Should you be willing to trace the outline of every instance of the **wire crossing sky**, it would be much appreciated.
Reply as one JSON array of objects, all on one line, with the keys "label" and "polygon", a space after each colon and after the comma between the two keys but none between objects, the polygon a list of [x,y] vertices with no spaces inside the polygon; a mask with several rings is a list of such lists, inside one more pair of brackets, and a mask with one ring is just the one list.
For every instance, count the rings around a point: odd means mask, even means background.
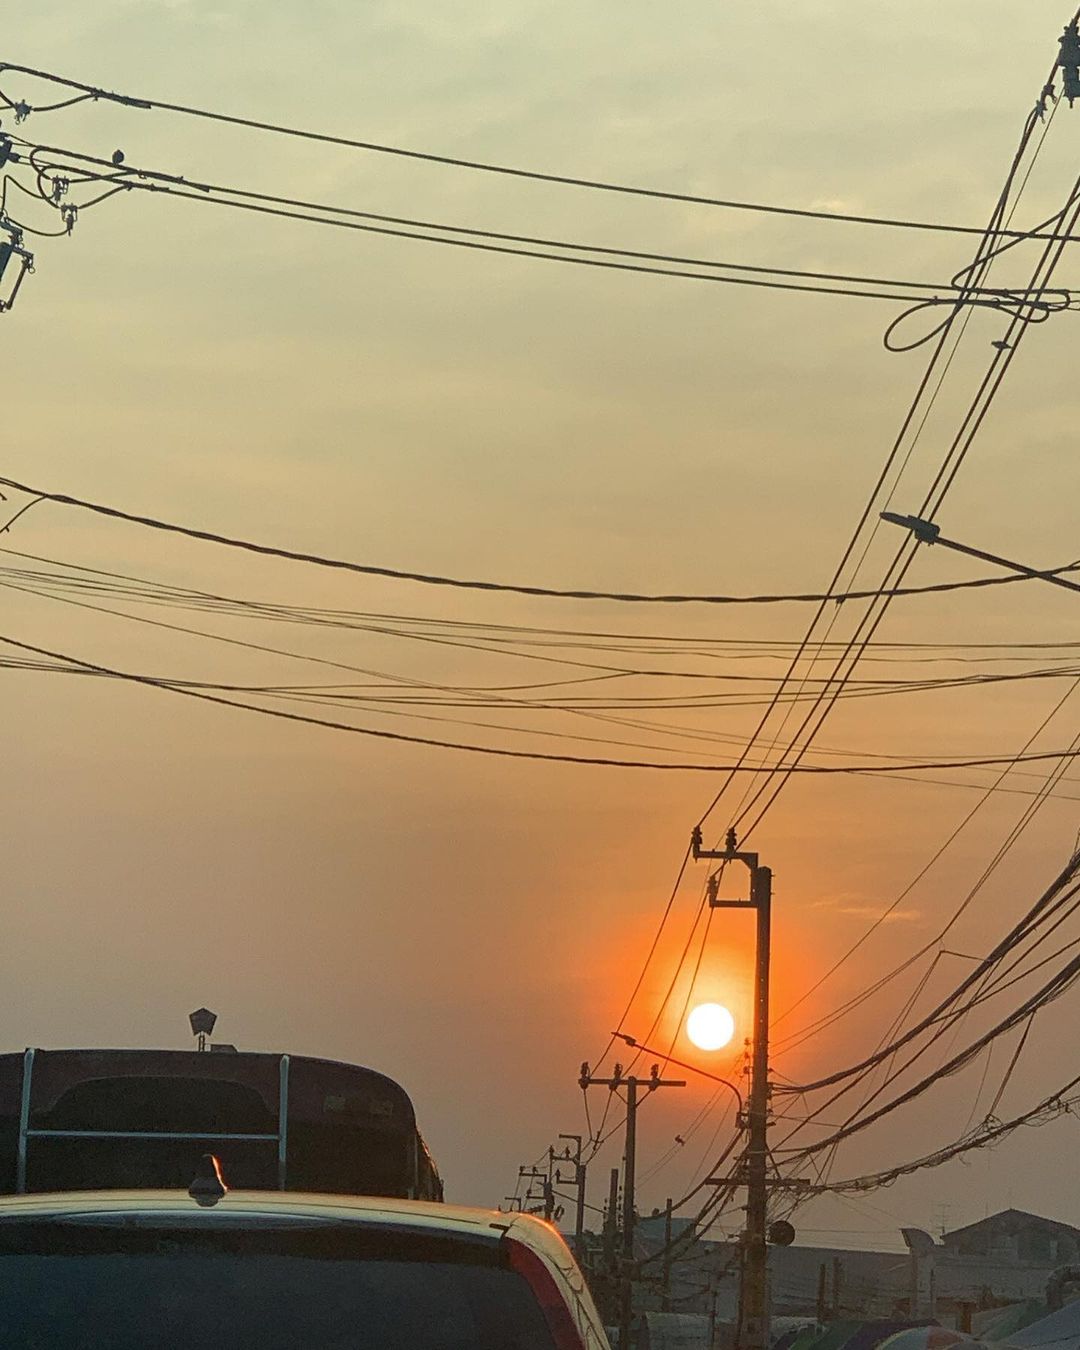
[{"label": "wire crossing sky", "polygon": [[[1015,1190],[1023,1122],[1045,1125],[1016,1204],[1054,1214],[1066,1145],[1052,1116],[1070,1074],[1050,1074],[1053,1016],[1069,1015],[1079,922],[1071,898],[1048,890],[1075,846],[1077,654],[1072,596],[903,542],[875,528],[880,508],[931,513],[944,530],[1049,574],[1075,574],[1075,361],[1076,115],[1044,89],[1067,8],[921,1],[879,13],[839,0],[776,15],[740,0],[670,12],[536,6],[313,5],[41,0],[0,62],[4,237],[36,256],[7,313],[2,541],[9,993],[13,1043],[184,1044],[186,1008],[216,1006],[236,1044],[372,1063],[408,1085],[453,1198],[492,1202],[550,1132],[582,1132],[599,1177],[620,1142],[621,1103],[594,1100],[583,1122],[576,1067],[618,1028],[642,1044],[712,1073],[641,1116],[642,1204],[680,1196],[708,1233],[735,1218],[733,1186],[700,1189],[711,1166],[737,1171],[742,1143],[713,1080],[741,1075],[736,1050],[705,1055],[686,1042],[679,1015],[698,1001],[722,1002],[746,1037],[748,937],[731,911],[705,919],[700,868],[672,877],[694,822],[730,776],[705,824],[749,837],[776,874],[777,1109],[790,1167],[819,1188],[796,1215],[817,1229],[852,1226],[830,1184],[856,1196],[893,1182],[887,1221],[926,1227],[938,1198],[973,1204],[952,1150],[962,1134],[980,1148],[979,1214]],[[481,1140],[476,1109],[495,1083],[506,1112]],[[984,963],[1017,930],[1013,954]]]},{"label": "wire crossing sky", "polygon": [[[197,108],[111,91],[48,71],[4,61],[0,63],[0,73],[13,71],[75,91],[74,95],[46,104],[29,104],[23,99],[16,101],[0,91],[0,100],[16,114],[16,121],[24,121],[33,112],[49,112],[74,106],[81,102],[102,100],[139,110],[159,110],[260,131],[376,153],[413,159],[433,164],[598,191],[735,210],[808,219],[980,236],[984,233],[979,227],[828,211],[737,201],[545,172],[527,168],[462,159],[432,152],[382,144],[281,125],[203,108]],[[1048,237],[1042,234],[1006,230],[1003,237],[1017,239]]]}]

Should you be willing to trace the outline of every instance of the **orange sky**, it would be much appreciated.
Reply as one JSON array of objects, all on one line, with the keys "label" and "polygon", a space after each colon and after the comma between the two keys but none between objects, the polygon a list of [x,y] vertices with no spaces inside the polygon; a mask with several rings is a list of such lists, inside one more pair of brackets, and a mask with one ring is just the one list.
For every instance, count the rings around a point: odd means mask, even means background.
[{"label": "orange sky", "polygon": [[[879,340],[896,307],[595,272],[349,235],[153,199],[124,197],[83,214],[71,239],[36,240],[37,269],[6,316],[3,473],[51,488],[296,548],[432,572],[617,589],[748,592],[820,589],[827,581],[915,386],[926,354],[888,355]],[[492,760],[297,727],[109,682],[6,670],[4,820],[7,1044],[185,1044],[187,1011],[208,1003],[227,1041],[368,1062],[406,1083],[455,1199],[496,1204],[557,1132],[582,1128],[577,1066],[598,1054],[624,1007],[713,778]],[[850,0],[667,7],[389,4],[45,0],[20,19],[9,58],[124,90],[453,154],[737,198],[972,223],[984,221],[1066,15],[1061,5],[915,1],[873,13]],[[180,173],[387,212],[749,262],[944,280],[967,259],[969,242],[723,213],[503,181],[98,105],[32,117],[19,133]],[[754,840],[775,879],[775,1012],[781,1016],[908,884],[973,803],[971,787],[838,777],[794,780]],[[694,639],[795,640],[809,616],[799,607],[664,610],[443,592],[262,561],[40,505],[4,541],[31,554],[271,603]],[[948,532],[1032,563],[1056,565],[1075,557],[1075,315],[1033,329],[948,504]],[[1073,1218],[1058,1180],[1072,1153],[1066,1120],[971,1163],[919,1178],[865,1204],[825,1201],[806,1210],[807,1229],[884,1242],[902,1221],[929,1227],[941,1202],[957,1223],[1007,1203]],[[841,703],[820,742],[856,756],[1011,753],[1065,690],[1059,679]],[[258,684],[329,682],[325,668],[192,639],[7,589],[4,634],[91,660],[185,679]],[[1030,800],[997,796],[854,960],[777,1028],[791,1033],[839,1004],[931,936]],[[891,643],[1075,642],[1074,597],[1021,586],[897,601],[878,637]],[[441,685],[538,680],[533,662],[355,633],[162,616],[229,635]],[[952,937],[960,951],[983,951],[1058,868],[1075,839],[1075,807],[1052,800]],[[955,1138],[974,1103],[982,1065],[844,1150],[838,1172],[875,1167]],[[979,314],[894,504],[911,509],[989,354],[1001,320]],[[799,1048],[776,1052],[777,1072],[804,1079],[872,1048],[909,984]],[[747,1030],[748,918],[719,910],[692,998],[727,1002]],[[625,1026],[643,1036],[667,992],[705,877],[694,868]],[[1024,203],[1025,220],[1054,210],[1070,182],[1080,113],[1062,109]],[[1042,1018],[1004,1106],[1021,1108],[1055,1085],[1067,1002]],[[640,1143],[646,1172],[713,1093],[701,1082],[649,1104]],[[684,745],[725,762],[758,711],[742,707],[677,713],[671,724],[722,740]],[[686,1186],[721,1117],[642,1187],[646,1208]],[[940,552],[917,560],[914,582],[970,577],[978,569]],[[446,725],[381,715],[370,723],[436,736]],[[649,738],[564,717],[563,733]],[[1040,744],[1071,740],[1076,710],[1066,707]],[[928,671],[914,664],[860,670],[914,678]],[[14,96],[39,96],[21,75],[0,82]],[[669,1005],[656,1032],[665,1047],[677,1028]],[[596,1162],[597,1204],[616,1140]],[[777,662],[722,668],[776,676]]]}]

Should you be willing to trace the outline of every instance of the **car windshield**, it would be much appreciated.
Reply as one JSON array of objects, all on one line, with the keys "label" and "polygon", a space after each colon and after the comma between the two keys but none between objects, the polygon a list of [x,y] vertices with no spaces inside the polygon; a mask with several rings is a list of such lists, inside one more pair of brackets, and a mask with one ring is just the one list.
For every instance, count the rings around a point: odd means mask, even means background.
[{"label": "car windshield", "polygon": [[99,1350],[299,1350],[555,1350],[545,1318],[526,1280],[507,1266],[501,1243],[410,1233],[354,1234],[348,1225],[301,1229],[125,1225],[112,1221],[106,1224],[58,1223],[0,1226],[0,1347],[24,1350],[71,1350],[92,1345]]}]

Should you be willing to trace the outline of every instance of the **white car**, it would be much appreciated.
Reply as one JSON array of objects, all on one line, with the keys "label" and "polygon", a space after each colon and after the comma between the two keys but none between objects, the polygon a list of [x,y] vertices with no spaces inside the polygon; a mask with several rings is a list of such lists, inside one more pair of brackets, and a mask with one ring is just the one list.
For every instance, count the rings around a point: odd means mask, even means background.
[{"label": "white car", "polygon": [[132,1191],[50,1193],[0,1197],[0,1346],[5,1350],[321,1350],[610,1350],[602,1324],[572,1254],[552,1226],[529,1216],[418,1201],[277,1192],[217,1192],[211,1181],[208,1192]]}]

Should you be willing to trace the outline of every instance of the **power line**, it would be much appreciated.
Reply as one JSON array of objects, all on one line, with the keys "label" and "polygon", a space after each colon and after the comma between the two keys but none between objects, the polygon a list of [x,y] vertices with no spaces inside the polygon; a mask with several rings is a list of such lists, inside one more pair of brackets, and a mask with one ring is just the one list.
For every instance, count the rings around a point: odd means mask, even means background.
[{"label": "power line", "polygon": [[[693,708],[744,706],[749,700],[722,695],[645,695],[596,697],[591,695],[546,695],[544,700],[504,697],[506,692],[540,690],[594,683],[615,678],[652,678],[730,683],[770,683],[768,675],[633,668],[579,661],[553,655],[539,655],[507,641],[491,647],[482,633],[478,642],[358,622],[343,622],[340,613],[332,626],[398,638],[431,641],[488,655],[541,661],[596,670],[602,673],[561,680],[489,687],[436,684],[423,680],[408,680],[341,662],[319,662],[395,681],[393,685],[467,696],[468,707],[489,694],[496,705],[588,714],[592,709]],[[202,612],[222,612],[230,616],[303,623],[315,611],[263,605],[192,590],[175,591],[144,581],[138,589],[95,584],[69,586],[63,574],[36,573],[0,567],[0,586],[146,624],[304,660],[318,660],[301,654],[96,605],[76,596],[104,594],[161,607]],[[1017,672],[981,672],[969,675],[915,679],[875,679],[854,681],[866,696],[971,686],[980,684],[1061,678],[1077,674],[1074,661],[1068,665],[1043,667]],[[698,739],[731,739],[720,735],[631,720],[623,724],[663,730]],[[467,625],[451,624],[451,634]],[[820,753],[847,753],[823,748]],[[882,754],[871,758],[903,758]],[[444,698],[439,704],[457,706]]]},{"label": "power line", "polygon": [[[315,717],[220,696],[202,688],[189,687],[181,681],[120,670],[25,643],[1,634],[0,641],[19,650],[70,664],[84,670],[122,681],[160,689],[224,706],[296,723],[386,740],[516,759],[592,766],[686,772],[729,772],[733,766],[726,764],[666,763],[654,761],[624,760],[487,746],[429,738]],[[946,759],[893,765],[799,765],[797,772],[816,775],[872,774],[876,776],[923,769],[989,767],[1004,763],[1037,762],[1051,759],[1080,758],[1080,747],[1063,750],[1033,753],[1022,757],[986,757],[950,760]],[[754,768],[747,766],[745,772],[753,772]]]},{"label": "power line", "polygon": [[[864,528],[871,518],[877,499],[887,482],[917,415],[920,404],[931,385],[934,370],[947,346],[958,310],[948,316],[938,331],[938,338],[916,391],[854,529],[830,580],[827,596],[837,588]],[[810,734],[811,739],[835,703],[835,697],[826,702],[829,687],[840,673],[862,630],[878,602],[886,604],[881,595],[890,584],[896,560],[905,556],[902,545],[885,579],[873,594],[858,627],[834,666],[830,681],[798,728],[788,747],[749,800],[750,788],[745,793],[734,824],[738,824],[775,779],[788,755],[796,749],[799,739],[807,729],[818,707],[825,703],[824,711]],[[994,207],[988,227],[982,234],[972,263],[964,275],[969,284],[974,284],[986,275],[996,230],[1000,228],[1010,191],[1037,119],[1033,113],[1027,119],[1004,186]],[[782,692],[793,677],[828,606],[827,597],[819,603],[787,670],[746,745],[740,763],[744,761],[779,704]],[[729,774],[698,821],[696,828],[701,829],[734,781],[734,774]],[[757,825],[788,779],[783,777],[761,812],[743,833],[744,840]],[[882,607],[863,644],[870,642],[885,611]],[[829,636],[837,617],[835,609],[824,636]],[[940,379],[937,386],[930,394],[931,407],[942,385]],[[915,428],[913,444],[918,439],[926,420]],[[943,375],[948,371],[952,358],[950,354]],[[902,472],[911,453],[900,463]],[[848,679],[853,671],[850,667],[845,673]],[[964,335],[962,326],[957,342]],[[842,680],[837,686],[838,695]]]},{"label": "power line", "polygon": [[[980,987],[969,1001],[958,1009],[948,1010],[948,1000],[937,1008],[916,1030],[936,1026],[933,1036],[899,1068],[895,1069],[895,1057],[903,1042],[893,1038],[925,987],[943,953],[939,952],[904,1009],[879,1044],[891,1058],[885,1068],[885,1079],[840,1126],[830,1126],[838,1131],[831,1142],[834,1157],[840,1135],[844,1137],[856,1121],[856,1129],[871,1121],[861,1114],[891,1084],[900,1078],[950,1027],[954,1028],[953,1043],[964,1019],[977,1007],[1028,978],[1080,944],[1080,938],[1075,938],[1060,945],[1054,952],[1017,974],[1012,973],[1080,908],[1075,885],[1020,936],[1028,936],[1057,911],[1065,907],[1047,931],[988,984],[989,970],[979,975]],[[934,1084],[937,1078],[956,1071],[974,1060],[984,1046],[991,1050],[996,1039],[1029,1014],[1026,1027],[988,1115],[992,1114],[1012,1075],[1036,1014],[1050,999],[1043,990],[959,1057],[935,1071],[916,1088],[916,1096]],[[839,1098],[870,1076],[873,1065],[861,1073],[785,1136],[783,1145],[808,1124],[830,1124],[820,1117]],[[1059,997],[1075,978],[1067,968],[1053,976],[1051,997]],[[1002,953],[989,963],[991,970],[1001,959]],[[894,1109],[891,1103],[882,1113]]]},{"label": "power line", "polygon": [[901,1177],[922,1169],[937,1167],[967,1152],[992,1145],[1026,1125],[1041,1125],[1065,1113],[1080,1102],[1080,1097],[1067,1098],[1066,1094],[1073,1091],[1080,1083],[1079,1075],[1039,1102],[1036,1106],[1005,1122],[988,1122],[973,1135],[959,1140],[935,1152],[891,1168],[838,1182],[832,1183],[820,1189],[831,1192],[858,1192],[888,1186]]},{"label": "power line", "polygon": [[[835,690],[823,689],[818,700],[821,709],[812,708],[798,728],[789,747],[737,815],[735,825],[741,825],[746,816],[767,791],[768,797],[742,833],[744,839],[757,827],[789,779],[791,769],[801,762],[884,618],[895,587],[902,585],[915,557],[916,547],[901,543],[886,573],[878,599],[870,602],[845,651],[834,668]],[[1012,318],[1002,340],[995,344],[994,356],[917,514],[930,519],[941,507],[997,393],[1028,327],[1021,309]],[[1080,181],[1078,177],[1057,217],[1054,231],[1032,273],[1031,290],[1036,293],[1048,284],[1064,249],[1063,237],[1074,228],[1080,213]],[[1031,114],[990,228],[997,228],[1035,120]],[[941,337],[912,407],[913,411],[956,316],[955,312],[942,324]],[[993,256],[980,254],[967,271],[972,278],[985,275]],[[864,511],[852,543],[869,517]],[[902,439],[898,438],[887,464],[895,457]],[[850,544],[840,569],[851,553]],[[874,495],[885,480],[882,476]],[[784,762],[791,753],[790,765]]]},{"label": "power line", "polygon": [[[555,638],[560,646],[599,646],[602,651],[640,650],[645,644],[665,644],[659,648],[647,646],[653,654],[695,655],[716,659],[784,659],[785,650],[797,646],[797,642],[762,638],[724,638],[699,635],[557,628],[380,611],[360,611],[252,600],[152,580],[129,573],[109,570],[0,546],[1,555],[44,564],[52,569],[67,569],[68,574],[9,569],[15,576],[66,582],[78,587],[102,587],[108,592],[203,608],[207,605],[270,620],[323,623],[336,626],[377,621],[481,634],[488,641],[544,644]],[[1030,661],[1033,657],[1014,653],[1051,652],[1070,660],[1080,651],[1080,641],[1030,642],[1010,640],[993,643],[952,642],[946,643],[872,642],[871,649],[888,654],[866,657],[863,661],[907,664]],[[825,648],[845,646],[839,641],[818,644]],[[131,587],[115,587],[116,582],[131,583]]]},{"label": "power line", "polygon": [[[630,1038],[625,1036],[620,1025],[612,1035],[625,1040],[632,1045],[634,1052],[628,1068],[633,1068],[645,1053],[644,1047],[652,1038],[657,1029],[671,999],[683,968],[687,961],[699,925],[706,908],[706,897],[703,889],[688,935],[666,991],[659,1003],[650,1025],[643,1038]],[[678,876],[680,880],[686,864],[685,860]],[[711,921],[711,910],[707,918]]]},{"label": "power line", "polygon": [[[34,145],[27,159],[38,175],[41,201],[58,210],[85,209],[90,203],[64,204],[58,199],[59,185],[92,182],[115,184],[109,192],[94,199],[94,204],[123,191],[149,192],[190,201],[373,234],[502,254],[628,272],[789,291],[904,302],[915,308],[973,306],[1009,311],[1030,298],[1021,291],[996,289],[756,265],[533,236],[354,209],[196,180],[128,165],[118,171],[108,160],[56,146]],[[1073,293],[1061,288],[1052,299],[1037,298],[1039,320],[1071,306]],[[44,191],[50,175],[56,191]],[[92,164],[107,172],[96,173],[85,167]],[[43,162],[44,156],[60,156],[59,160]],[[54,234],[71,233],[67,226]]]},{"label": "power line", "polygon": [[1024,915],[948,996],[939,1002],[933,1011],[891,1044],[854,1065],[807,1084],[786,1086],[779,1090],[803,1094],[834,1085],[874,1067],[907,1044],[937,1021],[1010,952],[1048,912],[1053,912],[1050,907],[1063,896],[1067,900],[1072,893],[1069,889],[1080,872],[1080,852],[1071,857],[1065,867],[1029,908]]},{"label": "power line", "polygon": [[866,1128],[913,1100],[972,1061],[982,1049],[1064,993],[1080,976],[1080,956],[1073,958],[1038,991],[1005,1018],[940,1067],[877,1109],[850,1122],[841,1129],[797,1151],[800,1158],[831,1147]]},{"label": "power line", "polygon": [[[865,599],[881,595],[880,590],[839,593],[799,593],[760,595],[657,594],[608,591],[582,588],[566,589],[487,580],[465,579],[356,562],[253,541],[141,514],[67,494],[34,488],[4,475],[0,485],[42,500],[87,511],[112,519],[264,556],[360,574],[441,587],[518,594],[549,598],[673,604],[698,603],[717,605],[786,603],[795,602],[820,603]],[[1024,583],[1044,577],[1080,571],[1080,563],[1075,562],[1039,573],[1037,577],[1007,575],[914,587],[897,587],[889,595],[937,594],[982,587]]]},{"label": "power line", "polygon": [[[971,445],[972,440],[978,429],[1002,380],[1018,344],[1024,333],[1024,327],[1022,322],[1018,328],[1014,319],[1004,340],[997,348],[994,358],[957,436],[954,440],[944,463],[932,485],[924,503],[924,508],[929,505],[937,492],[931,515],[937,511]],[[886,579],[886,583],[901,584],[914,555],[914,550],[910,551],[898,575],[895,570],[898,562],[904,556],[901,548],[897,553]],[[793,765],[798,765],[809,747],[816,732],[828,711],[833,706],[843,687],[842,681],[803,746],[793,761]],[[1033,282],[1038,278],[1040,268],[1046,266],[1045,279],[1049,280],[1053,267],[1060,256],[1060,246],[1055,257],[1050,256],[1055,245],[1049,244],[1046,249],[1033,277]],[[873,637],[884,613],[885,601],[869,629],[864,640],[862,651],[865,651],[865,646]],[[753,824],[757,823],[768,809],[786,780],[783,776],[780,783],[757,816]],[[1066,209],[1077,201],[1080,190],[1080,179],[1078,179],[1066,204]],[[1072,221],[1075,225],[1080,206],[1072,211]],[[845,679],[849,678],[854,665],[854,660],[846,673]],[[797,736],[801,733],[809,718],[804,721]],[[992,867],[1001,859],[999,855]],[[873,606],[868,609],[868,618]],[[950,843],[951,839],[946,842],[945,848]],[[965,904],[971,900],[970,894]],[[984,391],[988,391],[984,399]],[[763,789],[759,789],[757,797]]]},{"label": "power line", "polygon": [[[1006,979],[1079,908],[1075,879],[1080,853],[1075,853],[1062,873],[1004,938],[968,977],[915,1026],[901,1036],[897,1034],[946,951],[940,949],[906,1006],[873,1054],[852,1069],[833,1076],[833,1081],[847,1081],[825,1103],[784,1138],[784,1143],[816,1119],[836,1101],[871,1076],[877,1065],[884,1064],[887,1076],[847,1119],[844,1128],[853,1124],[874,1100],[932,1047],[953,1026],[953,1042],[972,1009],[1015,985],[1076,946],[1079,940],[1068,942],[1043,960],[1010,979]],[[945,937],[996,867],[1022,834],[1045,801],[1046,796],[1026,809],[987,867],[941,931],[936,941]],[[934,1033],[896,1070],[895,1055],[916,1036],[932,1028]],[[1002,961],[1051,919],[1055,921],[1004,970],[994,973]],[[930,948],[930,943],[866,992],[870,996]],[[1045,783],[1044,794],[1048,794],[1065,765],[1059,764]],[[957,1000],[971,989],[976,992],[957,1008]],[[800,1091],[794,1084],[779,1091]],[[865,997],[861,996],[837,1015]],[[833,1155],[839,1138],[834,1137]]]},{"label": "power line", "polygon": [[[543,699],[520,697],[520,692],[597,681],[598,675],[523,685],[463,686],[401,676],[208,631],[105,606],[53,590],[36,579],[9,579],[0,567],[0,587],[153,627],[265,653],[319,664],[379,678],[390,683],[384,685],[350,686],[336,696],[383,707],[393,703],[416,707],[477,707],[563,713],[710,743],[733,739],[722,735],[631,718],[606,716],[595,709],[658,706],[664,708],[706,708],[731,706],[732,700],[707,696],[701,699],[639,698],[609,702],[579,696],[569,699],[546,694]],[[1013,673],[975,675],[953,680],[872,682],[867,694],[903,693],[999,682],[1076,676],[1076,666]],[[713,680],[752,678],[727,675],[698,675],[692,672],[619,670],[611,674],[668,678],[703,678]],[[534,659],[530,653],[480,647],[481,652],[505,657]],[[870,754],[870,759],[904,761],[900,755]],[[376,631],[388,636],[410,637],[415,635],[389,629]],[[821,747],[818,753],[849,756],[851,752]],[[409,692],[389,695],[373,692],[386,687]],[[474,650],[473,644],[451,642],[447,644]],[[562,664],[563,657],[538,658]],[[256,610],[254,617],[271,617]],[[352,691],[355,687],[366,691],[360,695]]]},{"label": "power line", "polygon": [[[350,685],[346,686],[242,685],[171,679],[168,683],[231,693],[255,693],[337,708],[359,704],[382,716],[403,716],[512,733],[649,749],[665,748],[611,737],[599,737],[496,723],[435,717],[419,713],[394,711],[390,705],[396,704],[405,708],[428,707],[466,708],[491,707],[500,710],[559,712],[622,726],[639,727],[671,737],[721,742],[729,738],[621,717],[611,717],[579,706],[507,696],[499,690],[522,686],[501,686],[494,689],[454,686],[377,671],[360,666],[173,623],[96,604],[26,583],[4,579],[4,569],[0,569],[0,586],[160,629],[296,660],[313,662],[390,681],[389,686]],[[384,695],[370,691],[381,687],[419,689],[422,693]],[[201,597],[211,601],[214,597],[204,592],[189,591],[176,593],[186,600]],[[873,760],[898,761],[901,768],[905,767],[901,755],[870,755]],[[274,608],[255,607],[255,617],[277,617]],[[461,698],[429,697],[426,691],[460,693]],[[819,753],[850,757],[851,752],[822,748]],[[49,667],[67,673],[93,674],[58,666]],[[999,791],[1004,773],[988,791]],[[1032,679],[1048,672],[1031,672]]]},{"label": "power line", "polygon": [[[1010,769],[1005,768],[993,784],[988,787],[915,876],[896,898],[870,925],[851,947],[808,989],[776,1019],[775,1025],[784,1020],[835,974],[863,945],[940,859],[989,799],[990,795],[1001,786]],[[1028,751],[1057,714],[1080,686],[1079,679],[1065,693],[1041,720],[1022,747],[1020,753]],[[968,895],[950,921],[943,927],[935,941],[942,941],[1000,859],[1002,852]],[[924,947],[894,972],[898,973],[931,949],[932,943]],[[820,1032],[836,1018],[829,1021],[822,1019],[814,1028]],[[874,992],[882,988],[891,976],[871,987]],[[798,1043],[802,1043],[807,1035],[798,1032]]]},{"label": "power line", "polygon": [[[110,91],[47,71],[11,62],[0,62],[0,73],[11,71],[42,79],[77,92],[75,97],[55,104],[35,107],[0,95],[10,108],[25,110],[23,115],[63,108],[82,101],[107,101],[142,110],[159,110],[296,139],[508,177],[624,195],[763,214],[855,224],[982,237],[984,231],[976,227],[747,202],[664,190],[457,157],[338,135],[328,134],[201,108]],[[1019,239],[1044,237],[1019,231],[1006,231],[1004,236]]]},{"label": "power line", "polygon": [[[886,610],[893,590],[902,583],[914,556],[914,549],[900,546],[876,596],[872,596],[864,616],[836,664],[830,677],[830,683],[840,675],[848,656],[861,640],[861,645],[830,695],[830,684],[826,684],[817,698],[814,709],[803,720],[790,745],[747,804],[738,809],[737,824],[741,821],[780,771],[780,781],[754,819],[743,832],[744,840],[759,823],[793,773],[802,767],[801,762],[824,720],[852,675],[855,664],[874,637]],[[935,366],[946,348],[958,311],[953,311],[940,326],[938,340],[911,405],[829,586],[829,593],[835,590],[854,551],[860,534],[869,519],[877,498],[887,481],[915,418],[923,396],[929,388]],[[1011,189],[1037,118],[1033,113],[1027,120],[1005,184],[973,262],[963,275],[968,284],[977,284],[991,264],[995,253],[992,240],[998,238]],[[787,671],[735,766],[726,774],[720,788],[698,823],[698,830],[717,805],[738,773],[744,769],[747,757],[779,702],[783,689],[794,674],[828,603],[824,599],[819,605]],[[938,509],[989,405],[989,399],[984,405],[962,449],[956,454],[968,418],[954,441],[928,497],[932,496],[941,480],[941,474],[952,460],[954,466],[935,505]],[[1003,344],[1010,354],[1001,369],[1003,375],[1017,343],[1011,340],[1018,326],[1018,337],[1023,335],[1025,326],[1018,314],[1013,319]],[[816,709],[823,703],[824,709],[790,765],[780,768],[809,725]],[[1048,245],[1033,276],[1033,283],[1048,284],[1050,271],[1040,279],[1041,264],[1050,259],[1052,245]],[[937,396],[955,353],[955,347],[946,362],[942,377],[931,393],[927,414]],[[1060,236],[1065,213],[1074,198],[1070,199],[1054,219],[1056,236]],[[983,392],[1002,352],[999,348],[989,374],[979,392]],[[915,430],[915,441],[926,424],[926,414]],[[901,474],[914,448],[914,441],[901,465]],[[990,400],[1000,385],[1001,375],[991,387]],[[836,617],[835,613],[824,636],[828,637]],[[957,339],[958,344],[966,329],[966,320]],[[897,577],[894,572],[900,562],[902,567]],[[1066,233],[1075,224],[1076,212]]]},{"label": "power line", "polygon": [[[616,1030],[610,1034],[603,1053],[593,1063],[595,1067],[603,1063],[615,1042],[619,1037],[643,983],[648,969],[654,956],[670,916],[691,856],[691,849],[688,843],[669,896],[638,977],[616,1026]],[[583,1089],[583,1096],[588,1099]]]}]

